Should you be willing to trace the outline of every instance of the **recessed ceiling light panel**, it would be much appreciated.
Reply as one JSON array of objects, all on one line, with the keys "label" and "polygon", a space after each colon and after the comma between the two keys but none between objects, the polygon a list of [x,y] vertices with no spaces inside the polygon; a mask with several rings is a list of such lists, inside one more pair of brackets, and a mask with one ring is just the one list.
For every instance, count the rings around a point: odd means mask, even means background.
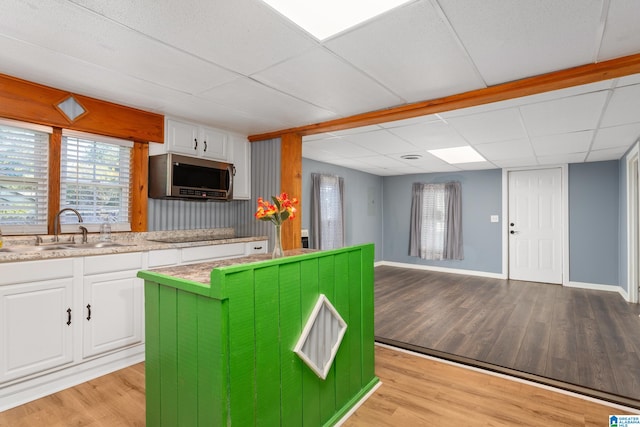
[{"label": "recessed ceiling light panel", "polygon": [[446,148],[444,149],[428,150],[429,153],[441,159],[450,164],[482,162],[487,161],[481,155],[470,146],[460,146],[462,147]]},{"label": "recessed ceiling light panel", "polygon": [[291,0],[262,0],[267,4],[321,41],[322,40],[388,11],[411,0],[320,0],[309,1]]}]

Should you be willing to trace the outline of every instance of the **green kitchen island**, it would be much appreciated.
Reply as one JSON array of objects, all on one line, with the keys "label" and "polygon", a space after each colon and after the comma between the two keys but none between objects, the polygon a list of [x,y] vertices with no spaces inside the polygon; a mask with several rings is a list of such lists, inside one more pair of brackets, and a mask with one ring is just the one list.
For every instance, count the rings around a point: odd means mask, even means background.
[{"label": "green kitchen island", "polygon": [[[145,280],[146,386],[146,418],[148,427],[205,426],[330,426],[338,422],[380,383],[374,372],[374,321],[373,270],[374,245],[367,244],[328,251],[295,250],[287,252],[287,257],[271,260],[269,255],[254,255],[244,258],[140,271],[137,276]],[[336,358],[328,361],[321,355],[329,353]],[[321,379],[322,367],[324,363],[326,379]],[[311,368],[305,358],[316,364],[316,369]],[[301,357],[294,349],[305,353]],[[327,336],[330,342],[321,342]]]}]

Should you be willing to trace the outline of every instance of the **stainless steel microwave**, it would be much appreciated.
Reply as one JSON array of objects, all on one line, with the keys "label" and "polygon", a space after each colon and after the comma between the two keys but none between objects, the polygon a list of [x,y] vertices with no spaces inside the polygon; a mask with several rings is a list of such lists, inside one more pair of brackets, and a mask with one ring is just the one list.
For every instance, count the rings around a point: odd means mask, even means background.
[{"label": "stainless steel microwave", "polygon": [[199,200],[231,200],[233,196],[233,181],[234,169],[233,164],[169,153],[167,154],[149,156],[149,198],[164,199],[169,198]]}]

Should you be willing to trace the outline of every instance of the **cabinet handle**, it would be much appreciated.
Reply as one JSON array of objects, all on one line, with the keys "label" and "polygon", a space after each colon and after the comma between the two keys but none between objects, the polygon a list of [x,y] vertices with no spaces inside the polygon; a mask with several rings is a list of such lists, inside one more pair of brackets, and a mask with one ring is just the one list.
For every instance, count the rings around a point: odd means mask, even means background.
[{"label": "cabinet handle", "polygon": [[204,140],[204,152],[208,151],[207,150],[207,142],[208,141]]},{"label": "cabinet handle", "polygon": [[91,305],[89,304],[88,303],[86,307],[88,311],[87,321],[90,321],[91,317]]},{"label": "cabinet handle", "polygon": [[71,314],[72,311],[69,307],[67,310],[68,318],[68,319],[66,323],[68,325],[72,324],[71,323],[71,317],[72,319]]},{"label": "cabinet handle", "polygon": [[260,247],[254,247],[254,250],[261,250],[262,248],[262,246],[258,246]]},{"label": "cabinet handle", "polygon": [[197,138],[194,138],[194,144],[195,144],[194,146],[194,150],[197,150],[198,143]]}]

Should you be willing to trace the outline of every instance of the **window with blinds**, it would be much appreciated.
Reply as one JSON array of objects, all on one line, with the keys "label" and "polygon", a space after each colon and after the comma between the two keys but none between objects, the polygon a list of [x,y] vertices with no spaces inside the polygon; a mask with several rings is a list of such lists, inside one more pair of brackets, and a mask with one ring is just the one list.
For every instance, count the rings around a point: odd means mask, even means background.
[{"label": "window with blinds", "polygon": [[426,184],[423,189],[422,223],[421,238],[421,257],[430,260],[442,260],[443,258],[446,228],[447,208],[445,201],[445,184]]},{"label": "window with blinds", "polygon": [[[63,131],[61,162],[61,187],[60,208],[70,207],[79,211],[83,218],[84,224],[90,231],[98,231],[100,224],[106,221],[110,223],[113,231],[130,231],[130,203],[131,149],[133,145],[130,141],[119,140],[69,131]],[[60,219],[62,224],[68,221],[76,226],[77,220],[76,215],[69,215]],[[68,226],[63,226],[63,231],[72,231]]]},{"label": "window with blinds", "polygon": [[4,234],[29,234],[46,233],[47,227],[48,156],[49,136],[51,129],[47,127],[5,120],[0,120],[0,226]]}]

